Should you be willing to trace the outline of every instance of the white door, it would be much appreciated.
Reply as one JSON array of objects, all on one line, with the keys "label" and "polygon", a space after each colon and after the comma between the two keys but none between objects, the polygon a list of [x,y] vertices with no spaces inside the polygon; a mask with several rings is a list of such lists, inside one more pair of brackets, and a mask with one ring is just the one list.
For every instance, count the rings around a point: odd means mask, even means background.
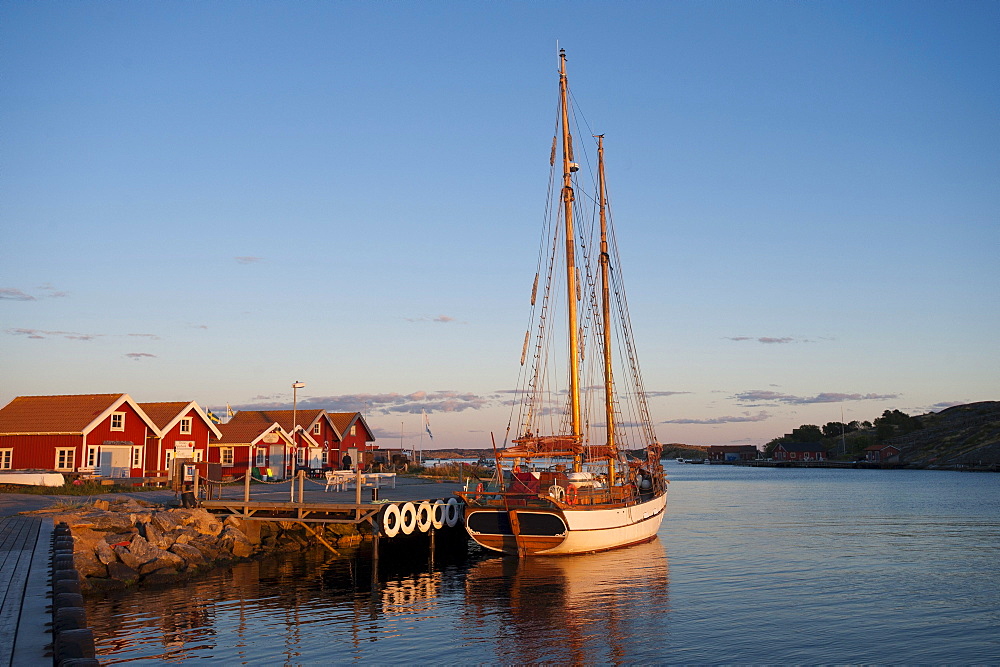
[{"label": "white door", "polygon": [[284,479],[285,467],[285,449],[283,445],[280,444],[276,445],[270,445],[269,450],[268,466],[273,477],[280,479]]},{"label": "white door", "polygon": [[103,477],[123,478],[128,477],[130,473],[131,457],[131,447],[123,446],[102,446],[100,451],[98,468],[99,474]]},{"label": "white door", "polygon": [[321,469],[323,466],[323,448],[309,448],[309,450],[307,466],[312,469]]}]

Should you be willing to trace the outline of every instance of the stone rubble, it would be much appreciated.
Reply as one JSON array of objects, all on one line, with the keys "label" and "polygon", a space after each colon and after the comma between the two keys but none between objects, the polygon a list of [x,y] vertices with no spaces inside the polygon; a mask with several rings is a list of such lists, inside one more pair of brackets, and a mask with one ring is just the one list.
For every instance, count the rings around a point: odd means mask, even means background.
[{"label": "stone rubble", "polygon": [[74,542],[73,564],[79,573],[82,592],[119,588],[137,583],[163,584],[181,580],[199,571],[224,563],[268,553],[301,549],[310,546],[307,541],[275,524],[263,524],[260,531],[260,543],[256,544],[249,538],[243,520],[230,516],[224,521],[202,509],[155,507],[132,498],[114,502],[98,500],[78,510],[59,513],[53,517],[55,523],[65,522],[71,530]]}]

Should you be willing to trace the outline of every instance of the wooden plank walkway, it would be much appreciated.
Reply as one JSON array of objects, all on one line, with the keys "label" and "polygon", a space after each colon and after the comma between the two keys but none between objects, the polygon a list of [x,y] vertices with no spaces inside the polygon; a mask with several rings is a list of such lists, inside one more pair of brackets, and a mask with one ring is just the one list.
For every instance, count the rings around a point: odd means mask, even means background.
[{"label": "wooden plank walkway", "polygon": [[41,661],[51,663],[52,659],[47,646],[51,641],[51,635],[46,632],[46,624],[50,619],[46,616],[47,594],[49,583],[49,558],[51,551],[51,521],[43,522],[39,517],[13,516],[0,519],[0,666],[32,664]]}]

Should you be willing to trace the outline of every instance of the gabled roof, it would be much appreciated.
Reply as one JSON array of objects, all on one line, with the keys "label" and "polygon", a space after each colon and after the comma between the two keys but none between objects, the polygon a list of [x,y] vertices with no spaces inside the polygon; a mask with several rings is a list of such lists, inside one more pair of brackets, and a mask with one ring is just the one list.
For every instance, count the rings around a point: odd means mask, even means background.
[{"label": "gabled roof", "polygon": [[349,412],[347,413],[327,413],[336,430],[339,437],[342,441],[345,433],[349,432],[351,426],[356,423],[360,423],[367,433],[365,440],[367,442],[374,441],[375,438],[360,412]]},{"label": "gabled roof", "polygon": [[162,434],[165,434],[193,409],[196,413],[217,438],[221,438],[221,433],[214,423],[194,400],[189,402],[166,402],[140,403],[139,405],[156,424]]},{"label": "gabled roof", "polygon": [[883,443],[879,444],[873,445],[866,447],[864,451],[880,451],[889,448],[893,448],[900,452],[900,448],[898,446],[888,443]]},{"label": "gabled roof", "polygon": [[29,435],[83,435],[92,430],[111,414],[126,404],[132,407],[155,435],[161,435],[157,425],[127,393],[110,394],[62,395],[48,396],[18,396],[0,411],[0,435],[24,434]]},{"label": "gabled roof", "polygon": [[293,429],[293,416],[295,421],[306,430],[309,430],[316,421],[326,418],[326,411],[321,409],[310,409],[306,410],[272,410],[252,411],[265,415],[265,419],[270,421],[279,423],[286,433],[292,433]]},{"label": "gabled roof", "polygon": [[826,452],[825,448],[819,443],[779,443],[777,446],[788,452]]},{"label": "gabled roof", "polygon": [[326,414],[324,410],[261,410],[257,411],[251,410],[241,410],[228,422],[231,423],[241,415],[245,415],[247,422],[278,424],[285,434],[290,436],[293,432],[293,415],[298,424],[298,430],[306,441],[316,447],[322,446],[308,433],[313,424],[321,419],[326,419]]},{"label": "gabled roof", "polygon": [[257,411],[240,411],[225,424],[220,424],[218,428],[220,432],[219,444],[226,445],[245,445],[258,443],[267,433],[276,432],[287,443],[291,443],[291,438],[278,422],[268,419],[265,412]]}]

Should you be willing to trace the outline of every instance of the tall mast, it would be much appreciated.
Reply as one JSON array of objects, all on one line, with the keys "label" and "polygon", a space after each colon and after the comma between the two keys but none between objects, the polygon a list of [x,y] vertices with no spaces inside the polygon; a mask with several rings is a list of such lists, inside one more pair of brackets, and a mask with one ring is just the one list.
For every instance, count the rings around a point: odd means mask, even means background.
[{"label": "tall mast", "polygon": [[604,135],[596,135],[598,142],[598,186],[600,225],[600,258],[602,301],[605,402],[607,433],[606,442],[608,449],[608,468],[609,482],[613,485],[615,481],[615,465],[616,455],[613,374],[611,348],[610,283],[610,259],[608,251],[606,210],[607,206],[603,141]]},{"label": "tall mast", "polygon": [[[568,82],[566,74],[566,58],[564,49],[560,49],[560,83],[563,167],[563,181],[562,196],[564,211],[567,275],[567,288],[568,302],[570,394],[572,417],[572,428],[571,435],[582,443],[582,425],[580,400],[578,320],[577,309],[577,275],[575,261],[575,238],[573,222],[573,209],[574,193],[572,183],[572,173],[578,169],[578,165],[573,162],[572,143],[569,127],[568,98]],[[577,471],[582,467],[582,454],[575,459],[574,467]]]}]

